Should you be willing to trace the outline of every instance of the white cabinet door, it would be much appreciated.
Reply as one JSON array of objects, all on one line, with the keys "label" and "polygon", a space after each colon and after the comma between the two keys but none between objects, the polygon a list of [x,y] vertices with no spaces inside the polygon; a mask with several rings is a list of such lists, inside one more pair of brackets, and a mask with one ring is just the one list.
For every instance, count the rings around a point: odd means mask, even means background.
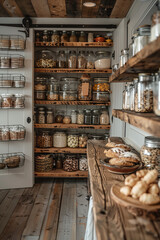
[{"label": "white cabinet door", "polygon": [[[20,93],[25,95],[25,109],[8,109],[8,110],[0,108],[0,125],[15,125],[20,124],[26,127],[26,136],[24,140],[18,141],[0,142],[0,154],[7,153],[23,152],[25,155],[25,161],[24,166],[18,168],[14,168],[10,169],[6,168],[0,171],[0,189],[2,189],[32,187],[34,182],[34,166],[33,162],[34,158],[33,145],[33,94],[32,90],[33,82],[33,67],[34,63],[33,52],[33,30],[30,30],[30,37],[26,39],[26,48],[24,51],[10,50],[0,51],[0,55],[13,54],[19,54],[24,56],[25,60],[24,64],[25,64],[24,68],[16,69],[0,69],[0,74],[23,74],[26,78],[26,83],[25,88],[0,88],[0,94],[4,93],[8,93],[13,94]],[[24,33],[18,32],[18,28],[12,27],[0,27],[0,34],[11,35],[20,35],[24,36]],[[30,123],[27,122],[27,118],[31,119]]]}]

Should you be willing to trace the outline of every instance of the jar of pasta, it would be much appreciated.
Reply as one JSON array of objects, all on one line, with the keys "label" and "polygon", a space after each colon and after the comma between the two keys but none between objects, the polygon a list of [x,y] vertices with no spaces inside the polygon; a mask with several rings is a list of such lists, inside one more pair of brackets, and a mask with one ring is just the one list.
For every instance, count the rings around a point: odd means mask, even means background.
[{"label": "jar of pasta", "polygon": [[35,58],[36,59],[35,62],[35,66],[38,68],[56,68],[57,64],[56,57],[56,53],[49,50],[44,50],[40,51],[37,51],[35,55],[36,55]]}]

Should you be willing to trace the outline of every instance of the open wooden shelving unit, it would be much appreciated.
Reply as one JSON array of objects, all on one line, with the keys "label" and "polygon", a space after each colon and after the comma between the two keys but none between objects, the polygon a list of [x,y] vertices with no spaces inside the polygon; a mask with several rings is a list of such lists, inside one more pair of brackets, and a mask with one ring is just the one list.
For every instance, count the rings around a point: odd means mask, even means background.
[{"label": "open wooden shelving unit", "polygon": [[34,72],[35,71],[37,73],[88,73],[86,74],[91,73],[106,73],[110,74],[112,73],[112,69],[77,69],[61,68],[35,68]]},{"label": "open wooden shelving unit", "polygon": [[70,147],[62,148],[58,148],[52,147],[54,148],[35,148],[34,152],[37,153],[69,153],[67,154],[72,153],[84,154],[88,151],[87,150],[86,148],[68,148]]},{"label": "open wooden shelving unit", "polygon": [[105,42],[69,42],[61,43],[45,42],[36,42],[35,45],[37,47],[103,47],[108,48],[113,47],[113,42],[109,43]]},{"label": "open wooden shelving unit", "polygon": [[38,177],[47,177],[62,178],[62,177],[65,178],[87,178],[88,176],[88,171],[81,171],[77,170],[79,171],[69,172],[65,171],[62,169],[55,169],[57,170],[53,170],[48,172],[35,172],[35,176]]},{"label": "open wooden shelving unit", "polygon": [[112,115],[117,118],[132,125],[145,131],[155,136],[160,137],[160,117],[157,117],[155,114],[151,113],[137,113],[130,111],[122,110],[118,109],[114,109],[113,111],[112,109]]},{"label": "open wooden shelving unit", "polygon": [[35,104],[39,104],[42,105],[40,104],[51,105],[97,105],[102,106],[102,105],[106,106],[110,106],[111,103],[110,102],[98,101],[57,101],[41,100],[35,100]]},{"label": "open wooden shelving unit", "polygon": [[54,129],[59,128],[64,129],[68,128],[75,129],[83,129],[87,128],[92,129],[110,129],[111,126],[109,125],[87,125],[71,124],[55,123],[51,124],[34,124],[34,128],[41,128]]}]

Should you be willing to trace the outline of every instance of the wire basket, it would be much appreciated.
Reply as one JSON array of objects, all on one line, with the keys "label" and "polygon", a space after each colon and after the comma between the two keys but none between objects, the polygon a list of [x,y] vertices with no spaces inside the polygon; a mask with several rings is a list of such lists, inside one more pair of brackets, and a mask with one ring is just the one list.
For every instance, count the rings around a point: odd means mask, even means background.
[{"label": "wire basket", "polygon": [[3,69],[14,69],[23,68],[24,66],[24,56],[23,56],[19,54],[15,54],[11,55],[0,55],[0,68]]},{"label": "wire basket", "polygon": [[26,46],[26,41],[23,36],[17,35],[0,35],[0,49],[4,50],[8,49],[13,50],[24,50]]},{"label": "wire basket", "polygon": [[7,168],[9,169],[18,168],[24,166],[25,159],[25,155],[23,153],[19,152],[15,153],[8,153],[0,154],[0,170]]},{"label": "wire basket", "polygon": [[0,74],[0,88],[11,88],[9,87],[16,88],[24,88],[25,86],[25,82],[26,80],[24,75],[20,74]]},{"label": "wire basket", "polygon": [[12,95],[14,94],[10,94],[6,93],[8,94],[1,94],[0,97],[0,108],[5,109],[24,109],[25,107],[25,96],[22,94],[18,94]]},{"label": "wire basket", "polygon": [[22,125],[0,125],[0,142],[11,141],[18,141],[23,140],[25,139],[26,131],[25,127]]}]

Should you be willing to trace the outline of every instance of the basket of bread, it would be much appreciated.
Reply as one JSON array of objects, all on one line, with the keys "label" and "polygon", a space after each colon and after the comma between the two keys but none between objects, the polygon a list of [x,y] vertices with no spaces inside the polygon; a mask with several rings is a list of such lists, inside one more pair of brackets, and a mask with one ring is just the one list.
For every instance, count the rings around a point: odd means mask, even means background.
[{"label": "basket of bread", "polygon": [[7,167],[8,169],[12,168],[16,168],[20,167],[24,165],[25,157],[26,156],[22,153],[7,153],[5,154],[0,154],[0,169],[5,169]]}]

